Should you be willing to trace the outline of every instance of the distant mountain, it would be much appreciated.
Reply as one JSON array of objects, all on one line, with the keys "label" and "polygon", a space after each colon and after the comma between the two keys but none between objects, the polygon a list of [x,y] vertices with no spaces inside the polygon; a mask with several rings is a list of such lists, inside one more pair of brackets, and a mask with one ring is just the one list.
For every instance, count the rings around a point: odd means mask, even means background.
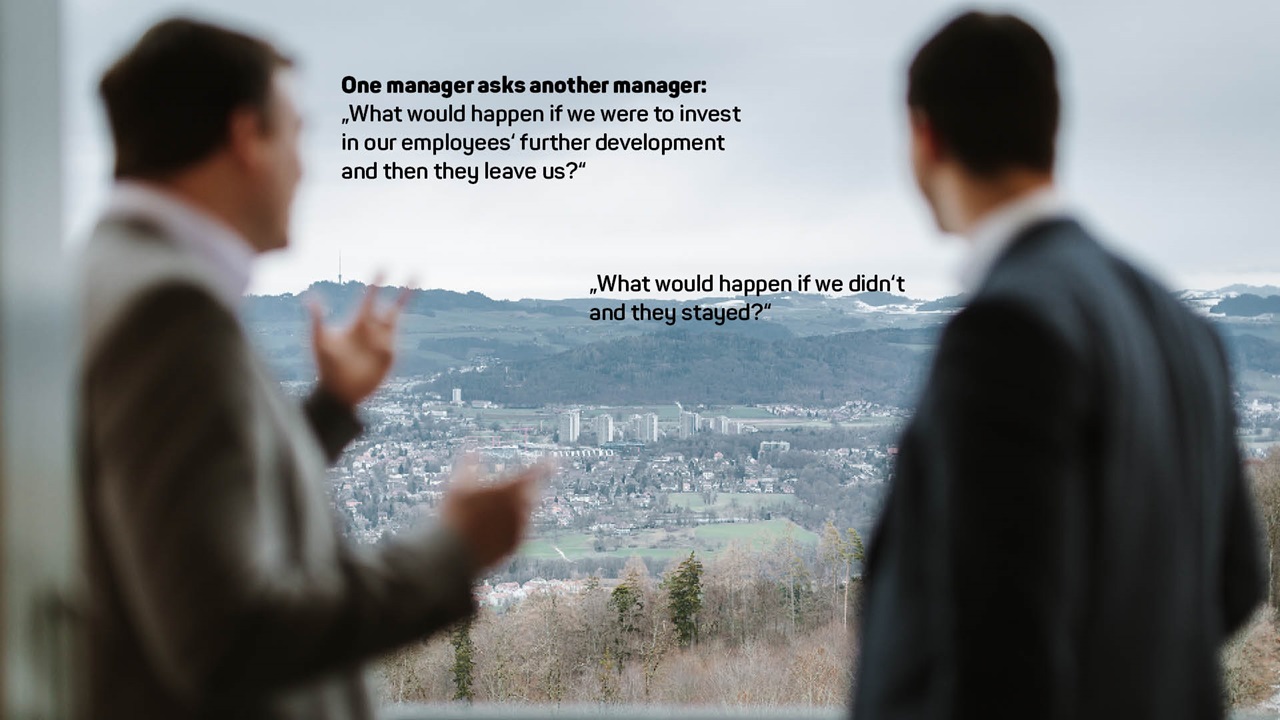
[{"label": "distant mountain", "polygon": [[[661,321],[591,321],[590,308],[617,305],[622,301],[604,299],[555,301],[533,299],[495,300],[477,292],[464,293],[435,289],[412,291],[400,321],[398,355],[394,373],[401,376],[435,374],[449,369],[545,357],[587,344],[644,334],[667,328]],[[304,299],[315,295],[338,323],[350,315],[368,290],[365,284],[354,282],[343,283],[319,282],[300,295],[248,296],[242,306],[242,319],[254,343],[282,380],[302,380],[314,377],[309,347],[308,313]],[[791,306],[780,300],[776,315],[788,318],[787,325],[768,318],[715,325],[712,321],[682,324],[690,333],[736,335],[771,341],[794,337],[790,324],[804,325],[806,318],[815,317],[837,330],[860,328],[865,322],[857,316],[833,315],[830,308]],[[689,301],[652,301],[651,305],[676,306],[742,304],[745,300],[724,298]],[[381,292],[386,303],[401,289],[388,287]],[[819,333],[832,331],[817,323],[810,323]]]},{"label": "distant mountain", "polygon": [[[690,299],[594,298],[495,300],[481,293],[432,289],[413,290],[404,315],[436,319],[429,339],[414,344],[433,353],[446,368],[448,356],[462,360],[475,355],[484,342],[469,345],[464,356],[455,354],[462,347],[448,338],[461,334],[482,340],[494,326],[505,326],[505,332],[492,336],[494,347],[520,345],[515,354],[525,357],[580,344],[652,332],[662,327],[635,321],[589,321],[590,309],[642,302],[650,306],[683,308],[732,306],[759,302],[770,306],[754,320],[717,326],[711,323],[681,323],[692,332],[734,333],[769,340],[896,327],[914,327],[941,323],[962,304],[959,296],[922,300],[887,292],[874,291],[832,296],[814,293],[792,293],[742,297],[707,297]],[[246,297],[241,315],[248,326],[265,328],[268,324],[306,322],[305,297],[316,296],[335,318],[348,315],[366,292],[367,286],[358,282],[316,282],[305,293]],[[539,337],[512,338],[523,327]],[[400,289],[386,288],[383,295],[389,298]],[[532,349],[523,345],[531,342],[543,347]],[[287,349],[276,349],[281,358],[288,354]]]},{"label": "distant mountain", "polygon": [[1242,294],[1231,297],[1223,298],[1209,310],[1213,313],[1235,317],[1254,317],[1266,314],[1280,314],[1280,295],[1276,295],[1264,297],[1252,294]]},{"label": "distant mountain", "polygon": [[1272,286],[1268,285],[1264,286],[1254,286],[1242,284],[1235,284],[1219,289],[1218,292],[1224,295],[1233,294],[1250,294],[1262,297],[1280,296],[1280,287]]},{"label": "distant mountain", "polygon": [[[510,405],[577,404],[634,405],[661,404],[676,401],[717,405],[780,402],[814,405],[835,405],[854,398],[904,407],[912,406],[941,330],[941,325],[910,329],[896,328],[769,341],[740,335],[679,329],[591,344],[541,358],[501,363],[479,370],[449,372],[434,381],[434,391],[446,397],[452,388],[461,388],[464,396]],[[1249,370],[1280,374],[1280,343],[1247,334],[1224,334],[1235,371]]]},{"label": "distant mountain", "polygon": [[850,299],[860,302],[872,307],[883,307],[896,305],[914,307],[922,301],[912,299],[908,297],[879,291],[869,291],[854,294],[849,296]]},{"label": "distant mountain", "polygon": [[[770,306],[758,319],[724,323],[684,321],[672,327],[653,321],[590,320],[591,308],[638,302],[665,307],[724,307],[743,304],[745,299],[720,297],[678,301],[637,299],[495,300],[477,292],[462,293],[438,289],[413,291],[400,324],[396,375],[403,377],[449,373],[437,385],[441,388],[463,387],[468,397],[518,404],[561,402],[667,402],[674,398],[706,403],[775,402],[839,403],[854,396],[894,404],[908,403],[943,325],[963,303],[959,295],[924,301],[883,292],[833,296],[791,293],[750,298]],[[1270,312],[1280,318],[1280,295],[1231,294],[1223,291],[1181,291],[1177,296],[1222,327],[1236,369],[1280,374],[1280,331],[1257,317]],[[246,297],[242,314],[249,335],[281,379],[307,380],[314,377],[303,295]],[[311,287],[337,319],[348,316],[367,290],[365,284],[323,282]]]},{"label": "distant mountain", "polygon": [[679,329],[582,346],[550,357],[493,366],[477,371],[448,373],[435,382],[435,391],[446,395],[451,388],[461,388],[464,396],[513,405],[538,405],[550,403],[649,404],[678,400],[691,403],[726,404],[777,402],[835,405],[854,398],[896,405],[908,404],[926,363],[927,349],[909,343],[928,339],[924,336],[909,336],[898,330],[869,331],[771,341],[730,334]]},{"label": "distant mountain", "polygon": [[[942,316],[963,307],[963,296],[955,295],[929,300],[922,300],[885,292],[873,291],[836,296],[796,293],[767,295],[749,298],[751,302],[771,303],[772,307],[760,317],[785,326],[794,334],[803,335],[869,329],[866,324],[883,324],[889,316],[909,316],[921,313],[933,314],[933,319],[920,318],[923,323],[943,322]],[[724,305],[747,302],[745,298],[709,297],[682,300],[634,298],[589,298],[496,300],[474,291],[463,293],[439,289],[414,290],[405,312],[430,317],[449,311],[526,313],[565,318],[584,318],[591,308],[624,302],[677,307]],[[1280,302],[1280,287],[1236,284],[1216,290],[1182,290],[1175,293],[1183,301],[1203,311],[1239,317],[1249,317],[1269,312]],[[248,296],[244,306],[244,318],[251,323],[306,319],[303,295],[284,294],[273,296]],[[367,289],[363,283],[317,282],[306,292],[322,298],[327,306],[339,311],[352,308]],[[832,327],[831,313],[843,314],[842,327]],[[743,331],[743,327],[733,326],[725,329]]]},{"label": "distant mountain", "polygon": [[953,311],[958,310],[963,304],[963,296],[959,295],[952,295],[921,303],[916,307],[917,311],[924,312]]},{"label": "distant mountain", "polygon": [[[304,297],[314,295],[323,301],[326,307],[346,312],[354,308],[367,291],[368,285],[352,281],[341,284],[325,281],[315,283],[303,294],[288,294],[273,296],[247,296],[241,315],[247,322],[255,322],[306,319]],[[578,310],[553,301],[533,300],[508,301],[492,299],[481,293],[473,291],[464,293],[438,289],[420,290],[413,290],[405,313],[432,316],[438,311],[457,310],[484,312],[504,311],[509,312],[517,311],[562,316],[578,315]],[[400,288],[389,288],[384,294],[398,292]]]}]

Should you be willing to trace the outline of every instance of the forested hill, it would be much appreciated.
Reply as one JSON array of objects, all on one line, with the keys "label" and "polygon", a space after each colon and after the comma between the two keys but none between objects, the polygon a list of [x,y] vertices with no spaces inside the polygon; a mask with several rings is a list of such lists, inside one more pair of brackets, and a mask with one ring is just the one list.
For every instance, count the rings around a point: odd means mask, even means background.
[{"label": "forested hill", "polygon": [[[769,296],[772,308],[759,319],[718,325],[710,322],[681,323],[669,328],[660,322],[590,321],[588,309],[617,300],[495,300],[477,292],[414,290],[398,327],[399,349],[394,375],[421,378],[446,373],[435,385],[444,398],[454,386],[464,389],[464,397],[528,406],[551,403],[630,404],[681,402],[716,404],[789,402],[833,406],[854,398],[910,407],[939,330],[961,303],[960,297],[923,301],[882,293],[829,297],[800,294]],[[1183,300],[1209,316],[1225,337],[1235,369],[1249,389],[1280,373],[1280,324],[1274,321],[1280,296],[1183,291]],[[247,297],[242,316],[252,339],[282,380],[312,380],[308,319],[300,295]],[[320,283],[310,288],[331,309],[335,323],[348,316],[368,289],[362,283]],[[723,299],[654,302],[682,308],[723,303]]]},{"label": "forested hill", "polygon": [[1262,296],[1247,293],[1223,299],[1213,306],[1212,312],[1231,317],[1254,317],[1266,314],[1273,314],[1280,315],[1280,295]]},{"label": "forested hill", "polygon": [[880,330],[767,341],[736,334],[676,330],[586,345],[549,357],[492,366],[480,371],[447,373],[436,381],[434,390],[446,396],[451,388],[461,388],[465,397],[479,398],[510,405],[539,405],[551,403],[582,403],[632,405],[675,402],[726,404],[784,402],[829,405],[856,398],[893,405],[907,405],[925,365],[922,355],[931,335],[929,331]]}]

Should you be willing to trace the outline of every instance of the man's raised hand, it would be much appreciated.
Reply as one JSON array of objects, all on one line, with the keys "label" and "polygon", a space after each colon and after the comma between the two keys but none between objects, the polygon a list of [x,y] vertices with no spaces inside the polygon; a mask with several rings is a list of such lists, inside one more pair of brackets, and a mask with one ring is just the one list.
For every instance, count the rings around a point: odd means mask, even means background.
[{"label": "man's raised hand", "polygon": [[554,465],[545,460],[503,475],[494,482],[482,483],[476,458],[469,456],[459,462],[441,505],[441,520],[458,534],[468,546],[472,557],[479,568],[487,568],[513,552],[524,537],[532,510],[545,483],[554,472]]},{"label": "man's raised hand", "polygon": [[353,407],[374,392],[382,382],[394,361],[396,323],[413,290],[404,288],[390,308],[378,309],[376,301],[377,291],[382,279],[380,274],[366,292],[353,319],[344,328],[325,327],[322,308],[314,301],[308,303],[311,315],[313,352],[321,386],[337,399]]}]

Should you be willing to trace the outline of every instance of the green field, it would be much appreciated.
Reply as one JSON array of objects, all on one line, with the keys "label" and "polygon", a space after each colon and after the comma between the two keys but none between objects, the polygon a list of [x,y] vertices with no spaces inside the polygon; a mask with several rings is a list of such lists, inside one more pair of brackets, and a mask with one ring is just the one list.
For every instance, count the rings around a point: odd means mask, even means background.
[{"label": "green field", "polygon": [[790,506],[796,502],[796,498],[792,495],[777,493],[751,493],[717,492],[711,505],[707,505],[701,493],[685,492],[687,493],[669,493],[668,498],[669,505],[684,507],[697,512],[714,511],[722,515],[736,511],[744,512],[752,508]]},{"label": "green field", "polygon": [[816,544],[818,536],[785,518],[764,521],[702,525],[694,528],[644,530],[630,535],[604,537],[609,545],[618,545],[603,552],[595,551],[596,537],[589,533],[563,533],[553,537],[531,538],[520,548],[520,555],[541,559],[559,559],[563,556],[571,561],[594,557],[616,556],[620,557],[641,556],[669,559],[683,556],[694,550],[705,556],[713,555],[734,542],[744,543],[754,549],[763,549],[790,533],[793,538],[803,544]]},{"label": "green field", "polygon": [[[632,406],[604,406],[592,410],[592,414],[608,414],[619,415],[624,418],[634,414],[642,414],[652,413],[657,415],[660,421],[673,422],[679,420],[680,408],[673,404]],[[732,405],[734,406],[718,406],[710,408],[698,408],[697,411],[704,417],[715,417],[723,415],[732,419],[738,419],[747,420],[774,417],[767,411],[758,407]]]},{"label": "green field", "polygon": [[714,554],[714,551],[706,551],[695,548],[647,548],[643,549],[629,548],[621,548],[598,554],[594,554],[590,557],[608,556],[628,558],[635,556],[640,556],[664,559],[686,558],[691,551],[695,550],[704,556]]},{"label": "green field", "polygon": [[557,420],[556,414],[542,409],[514,408],[478,408],[463,407],[459,408],[451,408],[449,412],[456,412],[463,416],[478,420],[487,426],[495,422],[505,425],[525,426],[542,421],[553,423]]},{"label": "green field", "polygon": [[521,554],[532,557],[551,559],[559,558],[560,554],[556,552],[557,546],[570,559],[594,553],[593,547],[594,539],[592,535],[585,533],[561,534],[558,538],[532,538],[524,543],[520,550]]},{"label": "green field", "polygon": [[[478,416],[486,423],[498,422],[504,424],[524,424],[541,419],[555,420],[558,414],[555,410],[540,408],[473,408],[464,406],[453,410],[473,419]],[[602,414],[608,414],[625,421],[630,415],[653,413],[663,422],[674,422],[678,420],[680,411],[674,404],[647,406],[609,406],[591,407],[583,411],[586,417],[591,417]],[[716,417],[722,415],[733,419],[770,422],[781,425],[793,425],[797,422],[776,418],[764,409],[748,406],[727,406],[700,410],[703,417]],[[820,421],[817,425],[826,425]]]},{"label": "green field", "polygon": [[786,518],[748,523],[733,523],[705,525],[696,528],[694,534],[697,539],[710,543],[717,543],[724,545],[734,541],[746,542],[756,549],[760,549],[791,534],[794,539],[805,544],[816,544],[818,539],[817,534],[804,529]]}]

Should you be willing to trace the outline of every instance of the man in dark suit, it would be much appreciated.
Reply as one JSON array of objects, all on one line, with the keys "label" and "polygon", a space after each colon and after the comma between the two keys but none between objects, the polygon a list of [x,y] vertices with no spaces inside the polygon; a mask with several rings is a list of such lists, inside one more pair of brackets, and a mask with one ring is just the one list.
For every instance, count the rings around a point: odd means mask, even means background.
[{"label": "man in dark suit", "polygon": [[290,401],[253,351],[236,317],[254,256],[286,245],[291,201],[300,175],[298,137],[300,119],[290,94],[288,61],[264,41],[203,23],[175,19],[153,27],[102,78],[101,89],[115,142],[117,182],[106,214],[93,233],[84,258],[84,354],[81,379],[80,487],[83,501],[90,603],[86,642],[88,685],[83,713],[94,718],[335,718],[372,717],[361,668],[367,659],[465,618],[476,609],[471,587],[479,573],[516,547],[546,468],[536,465],[501,483],[479,484],[469,463],[442,502],[441,521],[369,549],[344,543],[330,509],[324,468],[361,429],[354,408],[378,387],[392,363],[396,317],[402,304],[379,310],[372,290],[348,326],[328,329],[316,314],[311,335],[320,382],[302,408]]},{"label": "man in dark suit", "polygon": [[1242,624],[1263,595],[1263,576],[1251,502],[1238,455],[1228,363],[1216,331],[1143,273],[1107,250],[1072,215],[1054,190],[1053,164],[1060,106],[1053,53],[1033,27],[1012,16],[968,13],[953,19],[923,46],[910,66],[908,95],[914,174],[941,230],[965,236],[972,252],[965,274],[968,302],[945,328],[917,412],[902,436],[896,474],[868,554],[853,712],[858,720],[893,718],[1069,718],[1143,720],[1222,717],[1223,703],[1218,654],[1223,639]]}]

